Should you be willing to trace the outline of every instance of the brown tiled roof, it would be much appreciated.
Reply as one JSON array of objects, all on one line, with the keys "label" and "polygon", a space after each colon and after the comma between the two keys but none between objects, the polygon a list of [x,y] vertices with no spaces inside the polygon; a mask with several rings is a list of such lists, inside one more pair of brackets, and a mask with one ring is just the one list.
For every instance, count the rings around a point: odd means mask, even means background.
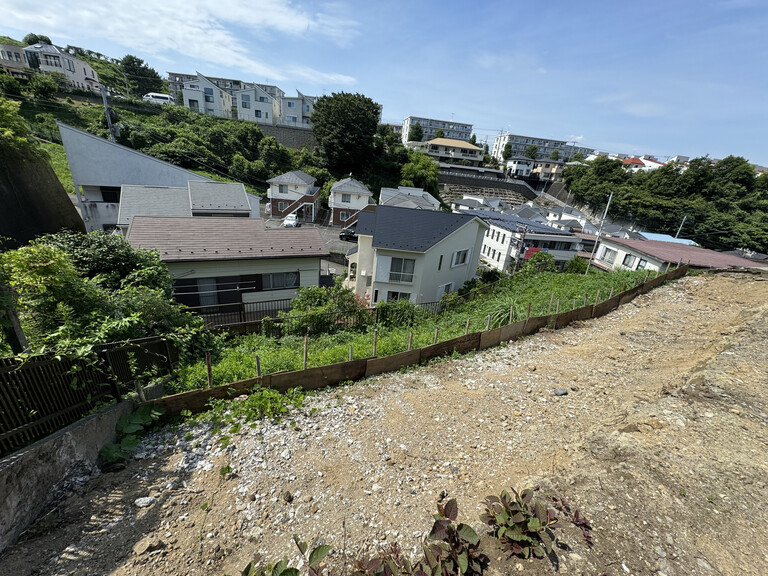
[{"label": "brown tiled roof", "polygon": [[329,253],[317,229],[313,228],[285,229],[266,229],[263,220],[254,218],[178,217],[158,217],[134,216],[126,237],[134,247],[157,250],[164,262],[200,261],[311,257],[327,257]]},{"label": "brown tiled roof", "polygon": [[689,263],[692,267],[707,268],[754,267],[765,267],[764,263],[754,262],[747,259],[699,247],[677,243],[651,240],[643,240],[612,238],[601,237],[600,242],[617,244],[631,249],[637,252],[665,262],[674,263],[680,262],[684,264]]}]

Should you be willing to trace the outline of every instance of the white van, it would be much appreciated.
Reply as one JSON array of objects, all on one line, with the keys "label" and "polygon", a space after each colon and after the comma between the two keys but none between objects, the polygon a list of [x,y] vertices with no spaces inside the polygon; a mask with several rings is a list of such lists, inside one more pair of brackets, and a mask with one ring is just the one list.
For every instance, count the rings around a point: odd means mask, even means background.
[{"label": "white van", "polygon": [[170,95],[159,93],[153,93],[149,92],[143,96],[143,101],[163,105],[168,104],[173,105],[174,103],[173,99]]}]

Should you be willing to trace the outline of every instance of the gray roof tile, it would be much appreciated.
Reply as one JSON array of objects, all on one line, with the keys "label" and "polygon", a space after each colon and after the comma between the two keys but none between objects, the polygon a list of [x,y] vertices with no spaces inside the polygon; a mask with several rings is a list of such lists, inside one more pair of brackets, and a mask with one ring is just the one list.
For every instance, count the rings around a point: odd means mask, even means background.
[{"label": "gray roof tile", "polygon": [[266,181],[269,183],[280,184],[303,185],[312,186],[316,179],[308,174],[300,170],[293,170],[293,171],[282,174]]}]

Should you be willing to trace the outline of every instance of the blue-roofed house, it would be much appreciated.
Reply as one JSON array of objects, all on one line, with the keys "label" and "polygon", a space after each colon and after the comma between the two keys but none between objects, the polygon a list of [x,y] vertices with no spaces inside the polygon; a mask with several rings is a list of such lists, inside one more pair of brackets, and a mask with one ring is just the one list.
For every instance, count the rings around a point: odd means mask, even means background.
[{"label": "blue-roofed house", "polygon": [[456,290],[475,277],[484,235],[488,225],[474,215],[415,209],[379,205],[375,212],[360,212],[357,225],[358,246],[347,254],[349,263],[346,286],[354,290],[357,295],[368,299],[374,305],[380,302],[408,299],[415,303],[439,301],[443,294]]},{"label": "blue-roofed house", "polygon": [[466,212],[484,220],[489,226],[481,250],[481,263],[504,272],[512,271],[516,264],[520,265],[537,251],[545,251],[552,255],[559,270],[562,270],[581,248],[581,239],[567,231],[557,229],[550,226],[515,216],[488,211],[474,210]]}]

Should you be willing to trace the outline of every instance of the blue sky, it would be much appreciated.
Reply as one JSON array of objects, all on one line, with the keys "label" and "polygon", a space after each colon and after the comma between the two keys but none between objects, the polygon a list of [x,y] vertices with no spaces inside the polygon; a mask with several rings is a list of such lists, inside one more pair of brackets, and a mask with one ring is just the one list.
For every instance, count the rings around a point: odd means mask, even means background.
[{"label": "blue sky", "polygon": [[472,123],[480,141],[487,137],[490,144],[499,131],[573,141],[604,151],[665,156],[741,155],[757,164],[768,165],[768,3],[764,0],[723,0],[622,2],[595,0],[580,3],[557,0],[551,2],[422,0],[295,2],[284,0],[161,0],[50,0],[37,4],[0,0],[0,33],[21,39],[28,31],[47,35],[58,45],[73,44],[119,58],[128,53],[139,56],[159,72],[195,72],[279,85],[286,93],[325,94],[342,91],[363,93],[383,105],[383,121],[400,122],[409,114]]}]

